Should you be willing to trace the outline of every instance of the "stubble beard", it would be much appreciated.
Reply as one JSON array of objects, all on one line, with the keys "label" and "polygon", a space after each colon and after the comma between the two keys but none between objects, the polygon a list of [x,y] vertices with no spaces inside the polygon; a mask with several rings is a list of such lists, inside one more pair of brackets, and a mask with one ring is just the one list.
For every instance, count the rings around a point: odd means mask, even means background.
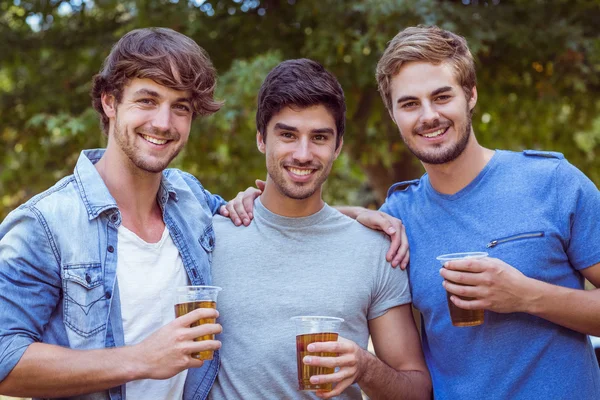
[{"label": "stubble beard", "polygon": [[[432,151],[421,151],[407,142],[403,134],[401,136],[409,151],[423,163],[426,164],[438,165],[448,163],[459,157],[465,150],[469,142],[472,124],[472,116],[467,108],[466,115],[466,124],[464,130],[456,143],[450,147],[445,149],[441,149],[443,144],[434,145],[435,149]],[[428,129],[435,129],[435,125]]]},{"label": "stubble beard", "polygon": [[[185,144],[186,143],[181,143],[171,156],[161,160],[157,160],[153,162],[144,158],[137,146],[135,146],[133,137],[129,142],[127,136],[120,128],[118,114],[115,123],[115,131],[113,136],[118,146],[134,166],[143,171],[154,174],[161,173],[180,152]],[[165,135],[155,134],[155,136],[163,137]],[[133,134],[137,136],[137,132]],[[169,135],[170,137],[174,135]]]},{"label": "stubble beard", "polygon": [[286,197],[296,200],[304,200],[314,195],[322,186],[326,180],[331,169],[332,164],[320,169],[317,169],[317,173],[321,174],[312,182],[303,183],[289,182],[286,180],[285,173],[285,169],[283,165],[279,165],[277,169],[268,171],[268,174],[279,192]]}]

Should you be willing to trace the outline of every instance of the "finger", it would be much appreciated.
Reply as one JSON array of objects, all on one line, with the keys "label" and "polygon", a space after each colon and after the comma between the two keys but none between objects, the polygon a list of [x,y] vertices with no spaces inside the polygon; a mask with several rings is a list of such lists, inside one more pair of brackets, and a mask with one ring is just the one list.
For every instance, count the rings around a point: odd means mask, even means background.
[{"label": "finger", "polygon": [[486,270],[486,265],[484,261],[485,259],[470,259],[466,258],[468,259],[463,259],[459,260],[449,261],[444,264],[444,268],[451,270],[470,272],[482,272]]},{"label": "finger", "polygon": [[472,286],[467,286],[456,284],[452,282],[448,281],[443,281],[443,286],[446,290],[452,294],[460,296],[474,298],[478,298],[481,292],[478,287]]},{"label": "finger", "polygon": [[351,380],[345,380],[341,382],[340,382],[334,387],[332,391],[324,391],[320,390],[315,393],[319,398],[328,399],[337,396],[341,395],[344,390],[354,382]]},{"label": "finger", "polygon": [[389,235],[391,240],[389,249],[386,255],[386,260],[390,262],[394,268],[399,265],[399,259],[398,252],[400,248],[402,243],[400,234],[397,231],[394,235]]},{"label": "finger", "polygon": [[[204,360],[200,360],[196,358],[190,357],[189,356],[188,364],[187,368],[199,368],[203,366],[204,362]],[[190,354],[191,356],[191,353]]]},{"label": "finger", "polygon": [[198,341],[191,341],[185,349],[185,353],[191,355],[194,353],[209,351],[214,351],[219,350],[222,346],[221,342],[217,340],[202,340]]},{"label": "finger", "polygon": [[351,380],[345,380],[341,382],[340,382],[336,385],[332,391],[325,391],[319,390],[315,393],[319,398],[326,399],[333,398],[333,397],[341,395],[342,392],[349,386],[354,382]]},{"label": "finger", "polygon": [[[400,241],[400,245],[392,262],[393,267],[399,266],[404,270],[408,261],[407,253],[409,249],[408,241],[406,235],[404,226],[400,222],[400,226],[398,230],[398,236]],[[406,262],[403,261],[406,259]]]},{"label": "finger", "polygon": [[266,182],[262,180],[258,179],[256,179],[255,182],[256,187],[262,192],[265,188],[266,186]]},{"label": "finger", "polygon": [[204,324],[189,328],[182,336],[188,339],[193,339],[200,338],[204,336],[210,336],[222,333],[222,325],[215,323],[206,323]]},{"label": "finger", "polygon": [[221,216],[228,217],[229,215],[229,211],[228,211],[226,206],[224,205],[219,208],[219,213]]},{"label": "finger", "polygon": [[243,223],[242,222],[234,208],[234,204],[237,199],[237,196],[236,198],[227,203],[226,206],[229,213],[229,216],[230,220],[235,224],[233,225],[239,226]]},{"label": "finger", "polygon": [[482,273],[477,273],[458,271],[449,270],[445,268],[440,268],[440,275],[448,281],[461,285],[466,285],[475,286],[479,285],[483,282]]},{"label": "finger", "polygon": [[216,309],[210,308],[200,308],[193,310],[188,313],[181,316],[175,319],[180,326],[189,326],[194,323],[202,319],[215,319],[219,317],[219,313]]},{"label": "finger", "polygon": [[465,300],[458,297],[453,294],[450,299],[457,307],[468,310],[479,310],[488,308],[490,306],[483,300]]},{"label": "finger", "polygon": [[351,368],[355,367],[357,363],[356,357],[351,353],[343,353],[338,356],[331,357],[323,356],[308,355],[303,358],[303,363],[307,365],[323,367],[332,368],[340,367]]},{"label": "finger", "polygon": [[250,222],[244,203],[245,192],[239,192],[235,199],[234,204],[233,205],[236,213],[244,225],[247,226]]},{"label": "finger", "polygon": [[261,191],[254,188],[248,188],[245,192],[245,194],[243,200],[243,206],[250,220],[253,219],[253,213],[252,213],[254,206],[254,202],[257,197],[261,194]]},{"label": "finger", "polygon": [[310,377],[310,383],[313,384],[339,383],[346,379],[353,377],[355,371],[351,368],[340,368],[339,370],[333,373],[329,374],[319,375],[315,375]]},{"label": "finger", "polygon": [[408,263],[409,257],[408,252],[409,254],[409,246],[408,239],[406,234],[406,230],[403,224],[399,221],[400,224],[399,231],[401,242],[400,246],[396,255],[395,260],[398,260],[397,265],[400,265],[401,269],[405,269]]},{"label": "finger", "polygon": [[410,251],[411,250],[407,249],[406,253],[400,264],[400,268],[404,271],[407,267],[410,259]]},{"label": "finger", "polygon": [[307,347],[307,352],[318,352],[339,353],[344,353],[348,351],[347,347],[343,342],[337,341],[330,341],[326,342],[316,342],[310,343]]}]

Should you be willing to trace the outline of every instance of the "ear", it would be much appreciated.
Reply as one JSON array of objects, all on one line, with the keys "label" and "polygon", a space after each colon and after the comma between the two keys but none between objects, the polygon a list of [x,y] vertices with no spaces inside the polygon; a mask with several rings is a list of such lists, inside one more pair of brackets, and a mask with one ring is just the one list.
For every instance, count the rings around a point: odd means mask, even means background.
[{"label": "ear", "polygon": [[476,86],[474,86],[471,91],[471,98],[470,98],[468,103],[469,105],[469,110],[473,110],[477,102],[477,98],[478,98]]},{"label": "ear", "polygon": [[116,101],[114,96],[110,94],[106,93],[102,93],[101,97],[101,101],[104,113],[106,114],[108,118],[112,118],[115,117],[116,113]]},{"label": "ear", "polygon": [[265,154],[265,146],[264,137],[258,130],[257,132],[256,139],[257,143],[257,147],[258,149],[261,153]]},{"label": "ear", "polygon": [[338,158],[338,157],[341,152],[343,145],[343,136],[340,140],[340,142],[335,152],[335,155],[334,160]]}]

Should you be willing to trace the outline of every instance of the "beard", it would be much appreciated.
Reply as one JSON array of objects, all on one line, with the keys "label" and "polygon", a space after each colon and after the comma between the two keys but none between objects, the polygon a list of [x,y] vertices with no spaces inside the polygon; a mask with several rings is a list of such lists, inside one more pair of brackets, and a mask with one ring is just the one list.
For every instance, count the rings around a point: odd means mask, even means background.
[{"label": "beard", "polygon": [[119,120],[117,114],[115,124],[114,139],[120,149],[135,167],[145,172],[152,173],[159,173],[166,169],[170,163],[181,151],[186,143],[182,143],[168,154],[166,154],[162,157],[154,157],[150,155],[144,154],[142,150],[135,144],[135,139],[138,133],[176,141],[180,139],[180,135],[176,132],[162,132],[155,129],[144,129],[136,130],[132,136],[127,135],[120,127]]},{"label": "beard", "polygon": [[[459,132],[459,136],[456,143],[444,146],[444,144],[433,145],[433,150],[424,151],[417,148],[409,143],[403,135],[401,136],[409,151],[423,163],[437,165],[448,163],[459,157],[463,152],[467,146],[471,135],[472,119],[471,115],[468,109],[466,111],[466,123],[464,129]],[[449,121],[443,123],[437,120],[432,124],[425,124],[415,129],[412,134],[416,135],[423,131],[439,128],[447,128],[453,126],[453,123]]]},{"label": "beard", "polygon": [[282,163],[276,168],[268,168],[268,174],[278,191],[286,197],[297,200],[303,200],[312,196],[322,187],[328,176],[332,166],[333,160],[330,164],[324,167],[312,164],[294,164],[293,167],[299,167],[306,168],[308,167],[316,169],[315,174],[318,174],[313,181],[304,183],[294,182],[290,182],[286,179],[284,163]]}]

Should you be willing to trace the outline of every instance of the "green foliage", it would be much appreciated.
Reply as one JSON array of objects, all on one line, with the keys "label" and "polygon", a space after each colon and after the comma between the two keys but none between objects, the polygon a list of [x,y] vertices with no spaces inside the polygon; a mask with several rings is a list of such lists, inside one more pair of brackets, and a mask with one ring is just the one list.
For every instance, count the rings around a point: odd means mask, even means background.
[{"label": "green foliage", "polygon": [[479,142],[488,147],[513,149],[534,148],[560,151],[596,182],[600,184],[600,94],[600,40],[597,24],[600,19],[600,3],[590,0],[481,0],[459,1],[425,0],[216,0],[60,1],[0,0],[0,215],[0,219],[15,206],[71,171],[82,148],[101,147],[105,142],[89,100],[90,82],[115,41],[130,29],[149,26],[168,26],[192,37],[208,51],[220,74],[217,96],[227,102],[216,115],[195,121],[189,145],[175,163],[195,174],[212,191],[229,198],[265,175],[264,158],[256,149],[254,116],[257,90],[268,71],[283,59],[307,57],[321,62],[338,77],[346,93],[348,108],[344,152],[336,163],[325,194],[329,202],[377,204],[390,182],[419,176],[422,168],[406,150],[380,99],[374,77],[375,65],[388,41],[403,27],[419,24],[436,24],[465,36],[477,61],[479,99],[473,123]]}]

